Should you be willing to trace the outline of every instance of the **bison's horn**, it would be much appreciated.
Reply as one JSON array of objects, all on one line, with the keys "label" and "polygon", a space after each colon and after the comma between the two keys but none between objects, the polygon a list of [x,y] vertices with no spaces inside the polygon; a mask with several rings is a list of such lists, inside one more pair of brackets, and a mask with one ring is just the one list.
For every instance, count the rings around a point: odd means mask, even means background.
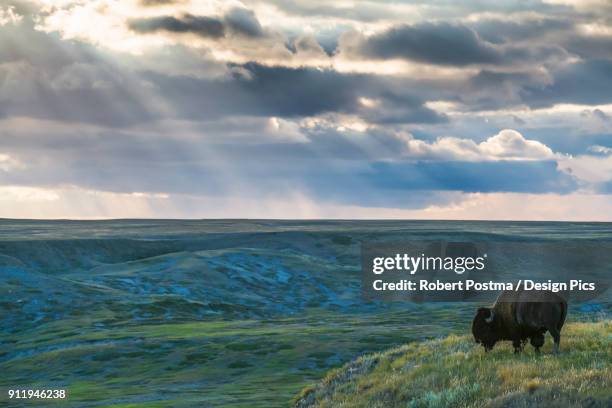
[{"label": "bison's horn", "polygon": [[494,314],[493,310],[490,311],[490,316],[484,320],[488,324],[492,323],[494,318]]}]

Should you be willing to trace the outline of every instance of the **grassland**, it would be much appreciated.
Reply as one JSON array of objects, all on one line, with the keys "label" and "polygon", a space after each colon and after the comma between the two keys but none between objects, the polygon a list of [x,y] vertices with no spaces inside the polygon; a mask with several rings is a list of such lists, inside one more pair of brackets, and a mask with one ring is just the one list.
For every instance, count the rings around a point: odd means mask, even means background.
[{"label": "grassland", "polygon": [[314,309],[298,316],[269,319],[191,321],[162,323],[121,321],[108,312],[100,313],[84,311],[81,319],[51,321],[28,331],[1,335],[0,370],[2,371],[0,405],[21,406],[23,402],[9,405],[4,388],[21,386],[30,388],[54,386],[67,389],[70,398],[62,406],[165,407],[221,406],[276,407],[287,406],[294,395],[307,385],[322,378],[328,370],[341,366],[361,354],[383,350],[398,344],[426,339],[461,329],[471,308],[445,308],[423,305],[415,309],[353,314]]},{"label": "grassland", "polygon": [[562,353],[556,356],[551,353],[551,340],[547,342],[543,354],[537,355],[530,349],[519,355],[513,354],[510,343],[497,345],[492,352],[486,353],[468,336],[451,335],[441,339],[412,343],[385,351],[364,356],[338,369],[332,371],[317,385],[305,388],[295,399],[295,407],[311,407],[487,407],[612,407],[612,321],[570,323],[564,328]]},{"label": "grassland", "polygon": [[[322,221],[300,222],[228,220],[210,221],[130,220],[89,222],[0,221],[0,406],[125,407],[287,407],[299,391],[320,381],[326,374],[366,354],[376,353],[405,344],[413,345],[454,334],[465,335],[477,304],[449,303],[371,303],[361,296],[360,243],[373,240],[448,240],[452,241],[538,239],[610,239],[612,228],[605,224]],[[67,401],[6,401],[7,388],[46,388],[65,388],[69,397]],[[569,315],[574,319],[610,319],[612,305],[600,302],[586,308],[576,305]]]}]

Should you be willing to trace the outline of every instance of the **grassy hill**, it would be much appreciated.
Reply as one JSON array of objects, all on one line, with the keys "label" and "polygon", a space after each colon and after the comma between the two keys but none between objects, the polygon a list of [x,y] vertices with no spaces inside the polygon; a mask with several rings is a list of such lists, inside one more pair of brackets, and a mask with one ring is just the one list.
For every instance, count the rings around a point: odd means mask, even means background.
[{"label": "grassy hill", "polygon": [[305,388],[295,399],[295,407],[526,407],[544,406],[567,407],[612,407],[612,322],[608,320],[594,323],[569,323],[563,330],[561,355],[551,354],[552,342],[549,337],[542,354],[537,356],[529,345],[521,355],[513,355],[510,342],[499,343],[488,355],[474,343],[470,336],[451,336],[441,339],[409,344],[380,353],[366,355],[330,373],[316,386]]},{"label": "grassy hill", "polygon": [[[406,344],[467,332],[478,303],[446,303],[366,302],[361,295],[360,242],[391,242],[436,240],[458,242],[546,240],[605,242],[612,239],[610,224],[515,223],[461,222],[208,220],[202,221],[158,220],[126,220],[86,222],[0,221],[0,407],[23,407],[23,400],[8,401],[6,391],[9,387],[66,389],[70,398],[61,402],[61,407],[242,407],[257,408],[286,407],[301,389],[324,378],[327,373],[361,356]],[[612,302],[576,305],[569,314],[575,321],[596,320],[612,317]],[[59,402],[38,400],[36,407],[57,407]],[[442,390],[422,383],[423,390]],[[468,340],[463,347],[471,350]]]}]

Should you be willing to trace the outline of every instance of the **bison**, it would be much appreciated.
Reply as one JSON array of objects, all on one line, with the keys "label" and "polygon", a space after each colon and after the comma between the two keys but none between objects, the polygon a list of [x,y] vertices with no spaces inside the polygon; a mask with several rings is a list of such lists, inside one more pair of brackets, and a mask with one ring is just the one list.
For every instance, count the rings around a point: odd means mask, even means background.
[{"label": "bison", "polygon": [[567,313],[567,302],[560,295],[550,292],[504,291],[500,295],[492,308],[479,308],[472,324],[472,332],[476,342],[482,344],[486,351],[491,350],[498,341],[507,340],[512,341],[515,353],[519,353],[528,339],[529,339],[537,354],[544,343],[544,334],[549,331],[554,340],[554,352],[559,353],[560,335]]}]

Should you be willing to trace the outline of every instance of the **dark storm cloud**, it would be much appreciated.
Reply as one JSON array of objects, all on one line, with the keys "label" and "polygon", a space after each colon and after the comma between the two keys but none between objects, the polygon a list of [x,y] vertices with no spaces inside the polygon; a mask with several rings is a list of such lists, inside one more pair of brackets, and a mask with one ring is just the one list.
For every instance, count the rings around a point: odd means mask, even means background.
[{"label": "dark storm cloud", "polygon": [[[554,18],[531,19],[524,21],[506,21],[495,19],[485,19],[468,24],[483,40],[495,44],[509,44],[521,42],[523,48],[532,47],[536,44],[546,44],[550,50],[555,47],[564,49],[567,53],[587,59],[600,58],[606,58],[612,55],[612,42],[608,36],[586,35],[579,30],[578,23],[590,21],[583,16],[579,19],[561,15]],[[611,23],[599,22],[603,27]]]},{"label": "dark storm cloud", "polygon": [[171,16],[164,16],[144,18],[132,19],[128,21],[128,25],[131,30],[141,33],[152,33],[162,31],[181,34],[190,33],[207,38],[220,38],[230,34],[240,36],[247,38],[255,38],[262,37],[264,33],[262,28],[254,13],[249,10],[241,8],[232,8],[225,16],[220,17],[197,16],[189,14],[185,14],[179,17]]},{"label": "dark storm cloud", "polygon": [[[556,153],[592,154],[592,145],[610,147],[611,112],[593,107],[580,117],[556,124],[554,113],[543,119],[538,112],[516,116],[494,110],[517,106],[546,107],[557,103],[612,104],[612,56],[609,39],[579,31],[583,24],[607,24],[604,17],[573,11],[571,7],[545,5],[537,0],[492,2],[439,0],[387,3],[376,0],[344,7],[319,1],[274,2],[281,12],[299,17],[262,26],[253,12],[242,7],[200,16],[191,2],[180,0],[140,0],[142,13],[127,21],[133,35],[144,35],[133,55],[93,44],[95,40],[110,45],[93,30],[72,39],[71,25],[78,7],[54,5],[54,20],[44,24],[53,11],[35,11],[38,3],[26,2],[15,8],[24,21],[0,26],[0,151],[25,165],[0,173],[1,185],[60,187],[70,185],[99,191],[171,193],[223,197],[239,194],[255,200],[265,196],[301,195],[316,202],[378,207],[423,208],[433,204],[446,205],[462,192],[569,193],[585,186],[551,161],[509,161],[465,162],[448,160],[500,131],[499,115],[505,115],[528,139],[542,141]],[[370,73],[371,66],[358,66],[363,57],[379,60],[397,58],[449,67],[470,67],[479,72],[471,77],[440,75],[441,69],[414,76],[352,73],[322,67],[323,47],[332,66],[348,55],[353,65]],[[361,34],[373,27],[359,22],[413,21],[419,15],[421,23],[399,25],[370,37]],[[441,142],[430,155],[428,147],[447,135],[462,139],[466,148],[447,152]],[[462,113],[446,115],[428,108],[428,101],[456,102]],[[143,34],[159,32],[172,36],[172,45],[157,45]],[[366,131],[351,130],[352,114],[369,125]],[[213,59],[223,50],[241,63],[226,63]],[[586,187],[611,194],[610,182]],[[498,21],[486,16],[487,12],[509,14]],[[96,18],[114,18],[118,15],[102,10]],[[409,3],[424,6],[411,16]],[[186,32],[212,41],[195,41]],[[491,111],[491,115],[473,114],[479,110]],[[481,13],[475,22],[470,13]],[[152,11],[165,14],[150,18]],[[282,48],[287,43],[292,55]]]},{"label": "dark storm cloud", "polygon": [[[132,72],[127,66],[141,67],[130,59],[124,59],[123,64],[108,58],[93,47],[77,41],[63,41],[56,35],[33,30],[33,24],[0,27],[4,41],[0,43],[0,80],[0,117],[26,116],[72,122],[84,122],[114,127],[131,125],[159,119],[158,106],[171,106],[171,116],[199,120],[218,117],[246,115],[292,117],[296,118],[324,113],[350,113],[359,115],[374,123],[432,123],[446,121],[445,117],[425,107],[420,93],[428,84],[400,86],[393,80],[373,75],[345,74],[330,69],[269,67],[254,63],[229,66],[230,75],[219,77],[180,76],[181,71],[156,62],[148,65],[156,71]],[[175,53],[170,55],[189,72],[213,70],[202,60],[198,63],[191,54]],[[360,97],[380,99],[380,106],[367,109],[358,102]],[[237,14],[234,19],[243,23],[248,20],[248,16]],[[144,63],[151,57],[146,54],[138,59]],[[249,32],[255,35],[257,26],[252,26]]]},{"label": "dark storm cloud", "polygon": [[478,64],[497,65],[508,65],[536,61],[545,61],[551,59],[563,59],[568,55],[562,47],[554,45],[535,45],[531,47],[509,43],[505,45],[496,45],[481,38],[477,31],[464,25],[444,22],[396,26],[384,32],[360,39],[356,45],[348,44],[348,52],[374,59],[391,59],[398,58],[433,64],[451,66],[465,66]]},{"label": "dark storm cloud", "polygon": [[219,38],[224,36],[225,30],[223,23],[219,19],[202,16],[195,16],[186,14],[181,17],[165,16],[130,20],[128,24],[131,29],[137,32],[144,33],[150,33],[160,31],[166,31],[174,33],[193,33],[203,37]]},{"label": "dark storm cloud", "polygon": [[500,109],[522,105],[524,102],[521,96],[521,90],[528,85],[533,87],[544,86],[549,79],[545,76],[528,72],[498,72],[486,69],[483,69],[466,81],[456,93],[457,97],[464,105],[466,110],[470,110],[475,111]]},{"label": "dark storm cloud", "polygon": [[521,89],[522,99],[531,107],[545,107],[561,103],[594,104],[604,104],[612,102],[612,60],[605,60],[591,60],[578,62],[562,66],[553,71],[552,83],[544,86],[527,86]]},{"label": "dark storm cloud", "polygon": [[[3,41],[0,45],[0,62],[11,62],[0,67],[0,81],[4,86],[6,98],[0,98],[0,116],[28,116],[120,126],[156,119],[151,101],[171,107],[170,114],[178,118],[201,119],[238,115],[273,116],[296,118],[334,112],[353,114],[368,122],[385,126],[411,123],[432,124],[447,122],[448,117],[424,106],[427,100],[445,100],[462,102],[466,111],[503,108],[526,104],[539,107],[561,102],[602,103],[610,100],[610,60],[592,60],[566,65],[550,65],[550,75],[544,75],[538,70],[510,73],[487,69],[465,82],[461,79],[415,79],[368,74],[341,73],[332,69],[274,67],[255,63],[228,66],[232,75],[217,77],[226,68],[221,65],[210,68],[202,57],[205,51],[193,50],[192,55],[176,53],[169,56],[178,69],[158,63],[128,64],[129,58],[113,60],[113,55],[104,55],[93,46],[77,41],[62,41],[58,35],[36,31],[33,22],[27,19],[20,27],[1,26]],[[503,56],[495,46],[482,40],[473,29],[448,23],[404,26],[366,40],[386,41],[398,36],[395,50],[402,50],[401,37],[407,33],[419,33],[403,46],[410,52],[440,64],[467,64],[471,61],[499,61],[498,58],[519,59],[536,51],[515,46],[505,46]],[[224,33],[253,37],[264,35],[264,31],[253,13],[245,9],[232,9],[218,20]],[[208,35],[219,35],[220,31],[211,30],[210,20],[177,21],[151,20],[149,29],[166,26],[177,32],[199,27]],[[377,104],[371,107],[363,106],[358,100],[363,97],[375,99]],[[562,28],[549,21],[537,30]],[[390,53],[394,48],[379,47],[377,53]],[[550,45],[547,58],[559,50]],[[426,38],[435,41],[421,44]],[[148,61],[146,54],[138,60]],[[29,85],[19,89],[18,83]],[[441,46],[445,42],[456,45]]]},{"label": "dark storm cloud", "polygon": [[585,59],[597,59],[599,58],[604,59],[612,56],[612,38],[605,36],[586,36],[579,34],[569,34],[563,41],[563,46],[571,53]]},{"label": "dark storm cloud", "polygon": [[397,58],[403,58],[435,64],[450,65],[456,65],[460,66],[479,63],[496,63],[500,61],[502,55],[492,46],[482,41],[474,31],[464,26],[447,23],[428,23],[411,26],[406,25],[392,28],[382,33],[367,37],[359,47],[358,51],[367,57],[384,59]]},{"label": "dark storm cloud", "polygon": [[498,72],[486,69],[482,70],[467,81],[456,95],[464,104],[465,109],[473,111],[500,109],[525,105],[534,108],[543,108],[558,104],[567,103],[591,105],[612,103],[612,60],[604,59],[597,59],[558,65],[550,68],[548,73],[544,75],[540,72]]},{"label": "dark storm cloud", "polygon": [[371,79],[364,77],[343,75],[334,71],[303,68],[296,69],[279,67],[266,67],[252,63],[243,66],[235,65],[231,67],[233,75],[222,79],[200,79],[183,76],[168,76],[151,73],[144,75],[158,87],[160,92],[176,106],[180,114],[193,118],[203,118],[228,115],[246,115],[296,117],[313,115],[325,112],[356,110],[359,79],[363,80],[361,87],[370,86]]},{"label": "dark storm cloud", "polygon": [[[211,80],[188,77],[173,77],[150,73],[145,76],[158,87],[160,92],[177,107],[180,114],[190,118],[203,118],[227,115],[246,115],[292,117],[312,116],[331,112],[363,114],[375,122],[406,123],[428,123],[444,121],[444,117],[423,106],[423,101],[417,96],[406,94],[404,89],[397,90],[394,83],[372,75],[356,74],[344,74],[329,69],[268,67],[253,63],[242,65],[231,65],[232,75],[228,78]],[[367,110],[359,104],[359,97],[381,98],[384,102],[381,107]],[[385,107],[392,108],[388,112]]]},{"label": "dark storm cloud", "polygon": [[410,94],[404,94],[388,91],[384,91],[379,94],[380,100],[379,104],[375,109],[367,108],[362,108],[359,112],[360,116],[371,123],[384,124],[388,125],[406,123],[439,123],[444,122],[448,119],[444,114],[438,113],[424,106],[422,99]]}]

